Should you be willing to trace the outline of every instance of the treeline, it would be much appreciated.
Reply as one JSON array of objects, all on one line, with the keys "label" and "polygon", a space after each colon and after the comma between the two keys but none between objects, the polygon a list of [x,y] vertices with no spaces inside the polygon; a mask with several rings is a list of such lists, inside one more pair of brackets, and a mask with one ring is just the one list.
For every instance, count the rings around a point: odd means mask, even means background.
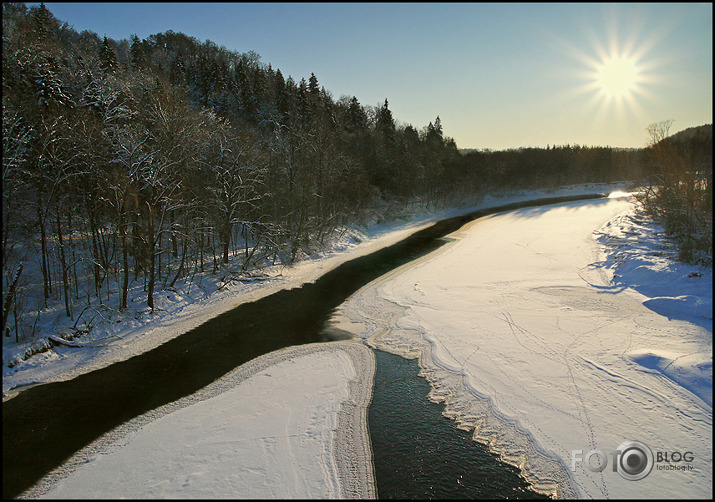
[{"label": "treeline", "polygon": [[336,233],[387,205],[441,204],[501,187],[530,187],[637,177],[637,153],[603,148],[571,147],[460,154],[453,139],[444,136],[440,118],[420,129],[394,119],[387,100],[376,106],[362,104],[353,96],[332,97],[313,74],[297,81],[266,64],[254,52],[240,53],[172,31],[147,37],[116,41],[88,31],[79,32],[54,17],[43,4],[28,9],[24,4],[3,3],[3,259],[5,291],[3,329],[12,310],[16,322],[23,308],[17,297],[22,284],[20,262],[38,264],[45,307],[50,299],[63,300],[67,317],[76,318],[78,307],[106,302],[117,294],[119,308],[127,307],[128,290],[133,282],[142,281],[148,307],[153,309],[155,292],[205,271],[218,272],[223,263],[238,261],[244,271],[266,263],[289,263],[329,242]]},{"label": "treeline", "polygon": [[450,177],[460,180],[461,188],[471,195],[480,191],[507,188],[555,187],[570,184],[624,180],[640,180],[646,175],[642,149],[619,149],[608,147],[593,147],[567,144],[544,148],[523,148],[498,151],[471,151],[449,164]]}]

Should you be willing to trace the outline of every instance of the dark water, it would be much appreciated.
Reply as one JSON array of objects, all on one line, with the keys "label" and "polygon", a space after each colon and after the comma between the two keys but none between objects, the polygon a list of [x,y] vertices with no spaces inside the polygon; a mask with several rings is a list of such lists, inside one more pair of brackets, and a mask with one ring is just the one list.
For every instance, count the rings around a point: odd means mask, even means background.
[{"label": "dark water", "polygon": [[4,499],[15,497],[84,446],[113,428],[141,414],[195,392],[251,359],[283,347],[327,340],[322,328],[336,307],[361,287],[392,269],[426,254],[443,244],[443,236],[456,230],[473,219],[506,210],[544,205],[574,200],[599,198],[603,195],[552,198],[507,205],[441,221],[389,247],[345,263],[329,272],[314,282],[295,289],[280,291],[257,301],[243,304],[150,351],[67,381],[35,386],[22,391],[15,397],[3,403],[2,442],[3,453],[2,486]]},{"label": "dark water", "polygon": [[517,469],[502,462],[484,446],[471,440],[471,433],[457,429],[455,422],[441,415],[445,405],[430,402],[427,398],[430,388],[426,380],[418,375],[419,368],[416,359],[408,360],[379,350],[375,352],[377,362],[373,399],[369,409],[369,423],[372,445],[378,497],[382,499],[549,499],[530,490]]}]

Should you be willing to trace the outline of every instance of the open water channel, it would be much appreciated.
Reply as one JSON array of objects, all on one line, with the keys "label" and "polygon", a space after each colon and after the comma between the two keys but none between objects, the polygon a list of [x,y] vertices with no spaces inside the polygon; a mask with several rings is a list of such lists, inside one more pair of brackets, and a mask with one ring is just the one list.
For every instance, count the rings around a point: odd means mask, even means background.
[{"label": "open water channel", "polygon": [[471,433],[457,428],[456,422],[443,416],[444,405],[428,401],[429,383],[418,375],[420,369],[415,358],[410,360],[376,349],[376,371],[372,402],[369,409],[369,424],[378,497],[382,499],[539,499],[546,500],[550,498],[531,491],[517,468],[503,463],[484,445],[474,442]]},{"label": "open water channel", "polygon": [[[294,289],[280,291],[256,301],[243,304],[150,351],[67,381],[35,386],[22,391],[2,405],[3,499],[16,497],[74,453],[113,428],[141,414],[195,392],[242,364],[263,354],[288,346],[325,341],[323,327],[336,308],[361,287],[393,269],[429,253],[444,243],[443,237],[476,218],[508,210],[605,196],[598,195],[559,197],[523,202],[482,210],[441,221],[389,247],[342,264],[313,282]],[[382,498],[478,498],[532,496],[518,476],[509,477],[512,468],[500,462],[484,448],[468,439],[468,452],[451,454],[452,440],[462,432],[452,425],[452,430],[436,437],[440,446],[439,456],[455,459],[429,471],[419,470],[427,454],[422,436],[411,434],[412,425],[403,426],[407,439],[390,442],[407,453],[399,475],[407,486],[414,480],[434,479],[432,491],[404,491],[381,472],[383,459],[392,464],[395,458],[381,446],[374,447],[378,495]],[[495,492],[470,491],[457,487],[457,491],[450,491],[449,484],[461,485],[467,482],[463,474],[449,471],[451,464],[461,470],[464,458],[475,456],[479,459],[477,463],[491,466],[475,470],[493,473],[490,481],[469,482],[470,486],[498,483]],[[383,406],[380,402],[395,400],[409,407],[408,400],[425,401],[426,393],[397,391],[381,397],[376,383],[371,415]],[[400,414],[417,422],[451,424],[431,402],[423,410],[406,408]],[[385,367],[398,371],[403,369],[399,359],[386,358],[378,354],[377,380]],[[371,417],[370,429],[373,443],[378,442],[376,433],[394,426],[386,424],[382,426]],[[399,379],[388,384],[380,387],[388,393],[397,388]],[[416,375],[408,378],[416,385],[429,385]],[[438,422],[427,422],[430,413]],[[416,463],[418,471],[407,472]]]}]

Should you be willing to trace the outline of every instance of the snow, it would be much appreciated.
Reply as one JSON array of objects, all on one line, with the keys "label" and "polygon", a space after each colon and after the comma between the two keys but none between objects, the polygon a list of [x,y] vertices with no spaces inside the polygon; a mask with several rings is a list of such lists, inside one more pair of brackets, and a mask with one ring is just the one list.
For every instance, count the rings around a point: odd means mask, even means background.
[{"label": "snow", "polygon": [[[708,498],[712,496],[712,269],[677,264],[660,227],[649,222],[628,196],[511,211],[477,220],[452,235],[453,241],[426,257],[394,271],[363,288],[340,307],[342,314],[372,346],[408,357],[418,357],[423,375],[432,383],[431,399],[446,402],[446,414],[515,466],[537,490],[563,497],[596,498]],[[610,467],[599,473],[574,460],[595,449],[608,452],[631,440],[643,442],[654,452],[693,452],[692,469],[676,471],[661,462],[641,481],[626,480]]]},{"label": "snow", "polygon": [[[649,298],[643,302],[650,309],[669,318],[686,320],[704,327],[712,332],[712,273],[677,261],[676,247],[669,243],[662,227],[653,222],[638,207],[633,210],[619,215],[597,232],[599,242],[607,249],[608,259],[604,266],[613,274],[613,282],[618,285],[630,287]],[[671,294],[675,290],[679,295]]]},{"label": "snow", "polygon": [[[329,344],[316,344],[280,350],[254,360],[195,394],[126,423],[74,455],[67,463],[46,477],[23,497],[44,498],[367,498],[375,496],[371,456],[365,415],[371,392],[375,356],[365,346],[351,342],[336,342]],[[338,428],[352,432],[337,443]],[[355,405],[364,413],[355,413]]]},{"label": "snow", "polygon": [[[661,230],[639,213],[629,198],[613,198],[512,211],[478,220],[451,236],[455,240],[428,256],[392,272],[360,290],[343,305],[335,321],[341,329],[352,330],[374,346],[420,360],[420,366],[433,387],[431,399],[447,402],[446,413],[512,464],[540,491],[583,497],[707,497],[712,494],[712,270],[675,264]],[[374,494],[365,418],[372,376],[366,348],[355,342],[332,342],[284,349],[251,361],[203,390],[131,421],[97,440],[36,486],[31,496],[69,497],[294,498],[370,497]],[[77,347],[58,345],[2,371],[4,399],[26,385],[67,379],[149,350],[239,304],[312,281],[340,264],[396,242],[438,220],[483,208],[531,198],[607,191],[616,187],[586,186],[547,192],[517,192],[486,198],[471,205],[437,212],[412,214],[401,220],[353,229],[333,249],[290,267],[266,267],[260,280],[234,281],[204,276],[202,288],[183,286],[157,294],[159,309],[152,315],[138,307],[98,322],[91,333],[73,340]],[[693,472],[655,470],[641,482],[627,481],[609,469],[597,474],[580,465],[571,472],[572,450],[613,449],[631,438],[645,442],[655,451],[694,451]],[[4,341],[4,364],[25,347]],[[57,324],[44,320],[38,326],[47,337],[58,332]]]}]

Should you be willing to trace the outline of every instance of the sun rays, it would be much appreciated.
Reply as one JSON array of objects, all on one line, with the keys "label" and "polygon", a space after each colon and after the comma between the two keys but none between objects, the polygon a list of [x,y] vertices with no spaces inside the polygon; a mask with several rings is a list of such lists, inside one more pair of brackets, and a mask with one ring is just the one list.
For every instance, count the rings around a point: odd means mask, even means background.
[{"label": "sun rays", "polygon": [[567,40],[556,36],[554,40],[560,51],[567,55],[571,68],[564,71],[563,76],[574,85],[565,89],[565,98],[579,107],[583,113],[592,118],[591,125],[597,129],[640,129],[649,120],[647,111],[655,98],[654,88],[663,80],[661,64],[663,59],[661,54],[654,54],[653,50],[664,33],[662,26],[646,26],[645,22],[637,17],[616,16],[614,12],[606,12],[601,23],[596,19],[579,19],[575,24],[580,25],[579,36]]},{"label": "sun rays", "polygon": [[583,84],[579,89],[583,97],[588,98],[590,107],[594,108],[597,113],[606,115],[631,113],[640,114],[642,103],[650,97],[646,87],[649,81],[648,66],[645,57],[645,49],[637,50],[630,44],[624,44],[620,47],[616,40],[608,41],[610,47],[608,51],[602,47],[596,47],[597,56],[583,57],[582,62],[586,67],[580,74]]}]

